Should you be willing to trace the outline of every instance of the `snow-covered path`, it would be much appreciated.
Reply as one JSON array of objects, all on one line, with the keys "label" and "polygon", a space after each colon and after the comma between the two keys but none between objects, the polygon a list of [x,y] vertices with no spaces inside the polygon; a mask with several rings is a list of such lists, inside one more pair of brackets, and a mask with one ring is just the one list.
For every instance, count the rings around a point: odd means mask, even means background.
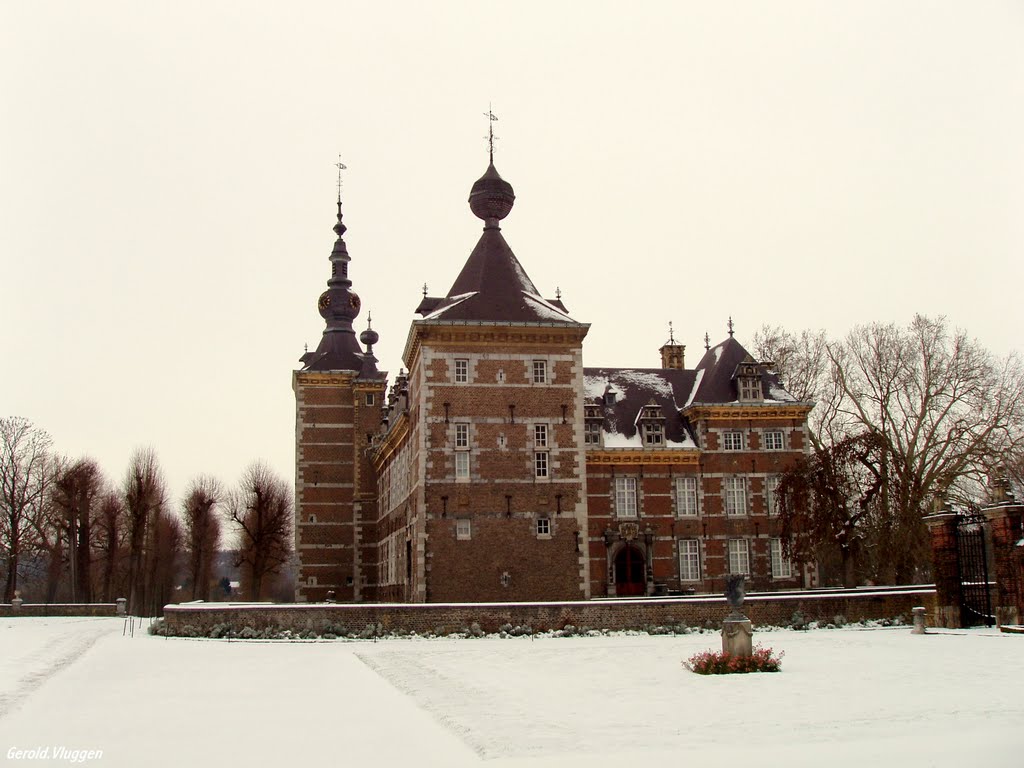
[{"label": "snow-covered path", "polygon": [[681,669],[681,659],[719,643],[718,636],[561,638],[299,643],[200,641],[122,635],[123,622],[113,619],[0,619],[0,752],[49,746],[103,750],[98,766],[312,765],[547,766],[677,765],[698,760],[760,765],[899,766],[1024,766],[1024,638],[985,630],[912,636],[907,628],[758,633],[756,639],[786,653],[781,674],[703,678]]}]

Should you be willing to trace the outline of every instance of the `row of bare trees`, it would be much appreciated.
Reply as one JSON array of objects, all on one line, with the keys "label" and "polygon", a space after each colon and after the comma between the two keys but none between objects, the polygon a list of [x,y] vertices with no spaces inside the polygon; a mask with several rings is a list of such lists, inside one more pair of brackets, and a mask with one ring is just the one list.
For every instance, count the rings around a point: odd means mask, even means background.
[{"label": "row of bare trees", "polygon": [[843,339],[829,339],[824,332],[791,333],[783,329],[764,327],[755,337],[755,350],[762,360],[772,360],[789,391],[802,400],[817,402],[810,419],[810,455],[783,477],[778,493],[783,530],[795,560],[816,560],[847,586],[862,582],[905,583],[928,578],[930,551],[922,518],[938,505],[973,506],[985,502],[988,482],[1021,466],[1024,453],[1024,367],[1016,354],[998,358],[961,330],[951,328],[945,319],[917,315],[907,327],[880,323],[858,326]]},{"label": "row of bare trees", "polygon": [[[136,450],[119,485],[110,481],[92,458],[73,460],[54,454],[49,434],[22,417],[0,417],[0,564],[3,568],[3,602],[9,602],[20,593],[36,601],[109,602],[120,596],[128,597],[130,610],[139,615],[156,615],[165,603],[187,599],[210,600],[219,574],[217,564],[230,551],[246,599],[262,599],[291,556],[293,502],[290,486],[260,461],[249,465],[236,488],[229,491],[216,479],[201,475],[190,482],[178,509],[172,504],[156,454],[152,449]],[[221,598],[230,594],[218,588]]]}]

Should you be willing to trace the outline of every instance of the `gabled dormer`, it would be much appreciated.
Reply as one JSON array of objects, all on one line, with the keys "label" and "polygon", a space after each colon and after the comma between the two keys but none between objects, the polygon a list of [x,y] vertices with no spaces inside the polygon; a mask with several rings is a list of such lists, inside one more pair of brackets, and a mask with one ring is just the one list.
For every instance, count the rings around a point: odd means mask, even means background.
[{"label": "gabled dormer", "polygon": [[584,405],[584,445],[587,447],[601,447],[602,443],[602,428],[604,421],[603,407],[596,405]]},{"label": "gabled dormer", "polygon": [[761,382],[761,367],[748,355],[738,364],[733,377],[736,385],[737,399],[741,402],[758,402],[763,401],[763,390]]},{"label": "gabled dormer", "polygon": [[652,398],[641,410],[637,423],[644,447],[660,447],[665,445],[665,419],[661,408]]}]

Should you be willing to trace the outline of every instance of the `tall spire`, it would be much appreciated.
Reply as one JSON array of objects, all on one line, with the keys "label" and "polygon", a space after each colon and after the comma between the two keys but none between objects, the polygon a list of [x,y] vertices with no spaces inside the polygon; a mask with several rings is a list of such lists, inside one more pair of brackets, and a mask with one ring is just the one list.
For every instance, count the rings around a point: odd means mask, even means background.
[{"label": "tall spire", "polygon": [[359,296],[350,288],[352,284],[348,273],[350,258],[344,238],[347,228],[343,221],[341,194],[342,178],[341,172],[347,168],[340,160],[334,164],[338,171],[337,219],[333,229],[337,237],[330,255],[331,273],[327,283],[328,289],[321,294],[318,300],[318,311],[327,323],[322,338],[315,352],[304,354],[300,359],[308,370],[361,370],[363,366],[363,351],[356,338],[352,323],[359,314],[361,304]]},{"label": "tall spire", "polygon": [[494,143],[496,138],[493,132],[493,123],[499,119],[497,117],[493,112],[489,103],[488,113],[485,114],[489,121],[488,126],[489,132],[487,137],[489,149],[489,162],[493,167],[494,157]]}]

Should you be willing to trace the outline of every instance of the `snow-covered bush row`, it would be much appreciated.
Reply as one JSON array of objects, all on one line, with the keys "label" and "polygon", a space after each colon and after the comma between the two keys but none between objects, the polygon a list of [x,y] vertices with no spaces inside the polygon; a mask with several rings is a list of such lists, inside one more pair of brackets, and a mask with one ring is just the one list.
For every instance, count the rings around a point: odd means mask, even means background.
[{"label": "snow-covered bush row", "polygon": [[[611,630],[569,625],[557,630],[536,631],[528,625],[503,624],[497,632],[487,633],[475,622],[467,627],[453,628],[441,626],[427,632],[385,629],[381,624],[369,624],[359,629],[323,621],[318,627],[295,630],[272,626],[259,629],[249,626],[240,627],[227,623],[216,624],[207,631],[190,624],[181,625],[175,632],[169,632],[166,623],[161,619],[150,625],[149,634],[193,638],[260,640],[365,640],[411,638],[425,639],[442,638],[584,637],[646,635],[684,635],[698,633],[719,633],[719,627],[710,621],[699,627],[682,624],[668,625],[650,625],[638,630]],[[804,616],[797,610],[787,624],[781,626],[763,625],[756,627],[757,631],[831,629],[853,626],[872,628],[905,625],[906,621],[902,615],[891,619],[867,620],[851,623],[842,615],[837,615],[830,621],[806,621]]]}]

